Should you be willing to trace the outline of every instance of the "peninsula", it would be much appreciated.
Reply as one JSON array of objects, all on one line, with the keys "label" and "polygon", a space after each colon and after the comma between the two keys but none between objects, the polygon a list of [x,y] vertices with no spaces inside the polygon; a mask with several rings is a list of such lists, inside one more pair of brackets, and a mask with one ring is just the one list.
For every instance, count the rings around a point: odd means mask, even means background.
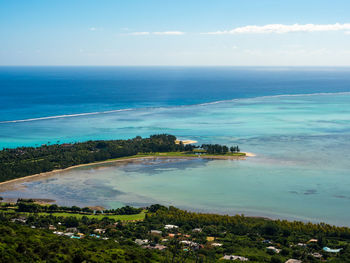
[{"label": "peninsula", "polygon": [[71,169],[74,167],[83,166],[100,163],[106,163],[138,158],[199,158],[222,159],[237,159],[249,156],[244,153],[240,152],[239,146],[230,146],[215,144],[204,144],[200,146],[189,144],[189,140],[184,142],[177,140],[175,136],[166,134],[160,134],[158,135],[153,135],[148,138],[143,138],[139,136],[132,139],[124,140],[100,140],[74,143],[54,144],[46,144],[39,147],[21,147],[13,149],[4,149],[0,151],[0,182],[4,183],[9,181],[18,180],[30,176],[39,176],[50,172],[61,171],[64,169]]}]

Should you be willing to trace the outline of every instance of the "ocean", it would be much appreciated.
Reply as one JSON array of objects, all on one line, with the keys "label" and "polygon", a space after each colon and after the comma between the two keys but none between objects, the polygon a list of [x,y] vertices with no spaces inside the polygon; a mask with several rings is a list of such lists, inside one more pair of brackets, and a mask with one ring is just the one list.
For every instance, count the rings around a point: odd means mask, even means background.
[{"label": "ocean", "polygon": [[228,214],[243,213],[247,215],[300,220],[350,226],[350,173],[350,68],[277,68],[195,67],[32,67],[1,67],[0,72],[0,147],[34,146],[49,142],[56,143],[83,141],[91,139],[123,139],[160,133],[171,133],[182,139],[194,139],[200,143],[219,143],[231,145],[239,145],[242,151],[253,152],[257,156],[238,161],[226,160],[148,160],[116,165],[97,166],[74,169],[56,176],[25,183],[26,188],[17,191],[13,190],[0,193],[4,197],[19,197],[51,198],[64,205],[101,205],[107,207],[117,207],[127,204],[142,206],[153,203],[160,203],[197,211],[214,212]]}]

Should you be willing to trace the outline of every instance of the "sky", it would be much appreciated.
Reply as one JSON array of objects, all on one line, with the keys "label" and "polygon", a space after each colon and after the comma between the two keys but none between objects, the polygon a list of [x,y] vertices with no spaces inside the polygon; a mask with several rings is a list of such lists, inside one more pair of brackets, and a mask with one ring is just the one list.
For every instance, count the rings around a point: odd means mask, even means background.
[{"label": "sky", "polygon": [[131,66],[140,65],[214,66],[350,66],[350,0],[215,0],[179,0],[175,1],[165,0],[13,0],[0,0],[0,65],[122,65]]}]

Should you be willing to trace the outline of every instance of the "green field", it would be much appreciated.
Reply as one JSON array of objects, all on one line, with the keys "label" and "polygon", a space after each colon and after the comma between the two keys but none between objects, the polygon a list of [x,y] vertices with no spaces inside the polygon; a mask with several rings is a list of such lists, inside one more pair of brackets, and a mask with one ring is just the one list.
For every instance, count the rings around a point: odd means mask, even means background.
[{"label": "green field", "polygon": [[[82,218],[84,216],[91,218],[101,219],[105,217],[116,220],[125,221],[142,220],[146,217],[145,216],[146,211],[144,211],[139,214],[129,215],[106,215],[100,214],[96,215],[92,215],[86,214],[88,215],[83,214],[63,213],[52,213],[51,215],[58,217],[60,216],[65,217],[73,216],[78,218]],[[37,213],[40,215],[50,215],[50,213]]]},{"label": "green field", "polygon": [[[73,216],[79,219],[85,216],[89,218],[92,218],[101,219],[105,217],[116,220],[116,221],[120,220],[121,221],[133,221],[138,220],[136,221],[144,220],[146,212],[148,212],[145,210],[141,212],[142,213],[131,215],[108,215],[100,214],[96,215],[88,214],[70,213],[66,212],[49,213],[43,212],[36,213],[37,215],[46,216],[53,215],[51,216],[62,217],[69,217]],[[7,209],[9,210],[3,210],[0,212],[9,213],[19,213],[12,209]],[[31,213],[24,212],[20,212],[20,214],[30,215]]]},{"label": "green field", "polygon": [[[132,156],[131,158],[145,157],[150,156],[161,156],[168,157],[166,156],[172,157],[170,156],[189,157],[199,157],[199,155],[198,154],[194,154],[190,152],[158,152],[154,153],[143,153],[136,155]],[[194,152],[201,153],[201,156],[205,156],[209,157],[214,156],[246,156],[246,154],[242,152],[236,153],[217,154],[206,154],[205,152],[198,150],[199,151],[194,150]]]},{"label": "green field", "polygon": [[[196,157],[200,156],[191,152],[153,152],[151,153],[140,153],[136,155],[123,157],[111,159],[104,161],[104,162],[121,160],[126,159],[138,158],[147,157],[153,157],[151,156],[159,157],[157,156],[165,157],[169,156],[170,157]],[[196,149],[192,152],[201,153],[202,156],[209,156],[207,157],[214,156],[246,156],[246,154],[242,152],[236,153],[216,154],[206,154],[205,151]],[[98,164],[98,162],[94,163],[91,164]]]}]

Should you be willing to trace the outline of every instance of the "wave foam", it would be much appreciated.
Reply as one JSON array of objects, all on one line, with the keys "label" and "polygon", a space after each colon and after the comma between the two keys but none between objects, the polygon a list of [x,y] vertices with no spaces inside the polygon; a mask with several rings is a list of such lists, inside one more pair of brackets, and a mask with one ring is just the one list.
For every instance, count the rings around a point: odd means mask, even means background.
[{"label": "wave foam", "polygon": [[[313,96],[317,96],[340,95],[350,95],[350,92],[333,92],[328,93],[323,91],[322,93],[318,93],[296,94],[285,94],[275,95],[263,96],[248,98],[238,98],[226,100],[222,100],[204,103],[197,104],[183,105],[163,107],[147,107],[147,109],[173,108],[185,107],[202,106],[214,105],[216,104],[234,102],[251,100],[258,99],[280,98],[283,97],[294,97]],[[84,116],[93,115],[107,114],[119,112],[130,111],[144,109],[146,108],[130,108],[128,109],[122,109],[106,111],[96,112],[84,113],[70,114],[53,116],[33,118],[27,119],[18,120],[0,121],[0,124],[12,123],[29,122],[36,121],[53,119],[62,118],[67,118]]]},{"label": "wave foam", "polygon": [[114,110],[98,112],[84,113],[72,114],[62,115],[43,117],[35,118],[18,120],[0,121],[0,124],[10,123],[27,122],[44,120],[62,118],[66,118],[84,116],[93,115],[106,114],[118,112],[129,111],[134,110],[132,109],[120,109],[118,110]]}]

